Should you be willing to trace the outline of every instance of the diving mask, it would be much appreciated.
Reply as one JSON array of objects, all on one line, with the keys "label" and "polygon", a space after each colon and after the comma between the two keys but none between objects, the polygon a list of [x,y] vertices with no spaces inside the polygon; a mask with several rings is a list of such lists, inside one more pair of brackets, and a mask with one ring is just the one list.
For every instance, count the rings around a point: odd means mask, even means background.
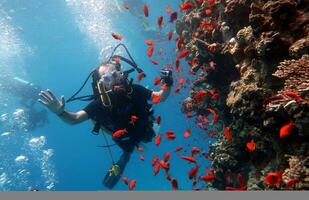
[{"label": "diving mask", "polygon": [[115,70],[113,71],[104,73],[99,81],[100,82],[104,85],[106,92],[108,92],[112,90],[114,86],[122,83],[123,77],[123,73],[121,71],[117,71]]}]

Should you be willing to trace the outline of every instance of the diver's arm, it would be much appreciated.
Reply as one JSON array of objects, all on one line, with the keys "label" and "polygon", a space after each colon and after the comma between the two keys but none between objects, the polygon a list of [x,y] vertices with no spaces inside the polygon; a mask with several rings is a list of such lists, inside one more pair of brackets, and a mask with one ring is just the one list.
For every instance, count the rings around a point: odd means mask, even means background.
[{"label": "diver's arm", "polygon": [[59,114],[58,117],[63,121],[69,124],[77,124],[82,122],[88,119],[88,117],[87,113],[83,110],[77,112],[73,112],[65,111],[64,109],[63,113]]},{"label": "diver's arm", "polygon": [[160,102],[162,102],[166,100],[169,95],[171,91],[171,87],[173,84],[173,82],[172,71],[167,69],[165,70],[160,70],[161,74],[161,82],[165,84],[166,86],[167,87],[163,90],[157,91],[152,92],[152,98],[158,96],[160,96]]},{"label": "diver's arm", "polygon": [[164,102],[168,97],[169,96],[171,91],[171,87],[166,87],[166,88],[165,90],[155,91],[152,92],[152,97],[156,96],[160,96],[161,98],[160,97],[160,102]]}]

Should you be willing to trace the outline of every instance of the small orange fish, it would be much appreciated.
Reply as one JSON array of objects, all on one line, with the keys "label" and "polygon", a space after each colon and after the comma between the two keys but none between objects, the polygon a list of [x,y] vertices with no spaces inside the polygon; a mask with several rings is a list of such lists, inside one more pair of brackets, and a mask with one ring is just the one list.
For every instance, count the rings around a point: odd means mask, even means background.
[{"label": "small orange fish", "polygon": [[156,155],[152,160],[152,161],[151,165],[154,166],[158,163],[159,159]]},{"label": "small orange fish", "polygon": [[119,129],[121,130],[117,130],[117,131],[113,133],[112,138],[114,138],[112,139],[117,138],[121,136],[126,133],[128,133],[126,129]]},{"label": "small orange fish", "polygon": [[147,55],[150,57],[153,55],[154,47],[155,46],[150,46],[147,51]]},{"label": "small orange fish", "polygon": [[147,4],[144,4],[143,10],[145,17],[148,17],[149,15],[149,10]]},{"label": "small orange fish", "polygon": [[224,135],[231,143],[232,139],[232,134],[229,128],[227,126],[224,130]]},{"label": "small orange fish", "polygon": [[160,77],[156,77],[154,80],[154,85],[157,85],[161,82],[161,78]]},{"label": "small orange fish", "polygon": [[161,166],[159,164],[155,166],[157,167],[154,168],[154,176],[156,176],[159,172],[161,168]]},{"label": "small orange fish", "polygon": [[189,50],[185,49],[178,55],[178,60],[179,60],[185,57],[189,54]]},{"label": "small orange fish", "polygon": [[136,180],[131,180],[129,186],[129,190],[133,190],[135,188],[136,184]]},{"label": "small orange fish", "polygon": [[181,158],[188,161],[192,163],[196,163],[196,161],[194,157],[190,156],[180,156],[180,158]]},{"label": "small orange fish", "polygon": [[143,148],[142,147],[138,147],[138,151],[141,152],[143,152]]},{"label": "small orange fish", "polygon": [[171,10],[170,6],[167,6],[165,10],[167,11],[165,12],[169,14],[170,12],[171,14]]},{"label": "small orange fish", "polygon": [[178,184],[177,180],[173,178],[171,181],[173,190],[178,190]]},{"label": "small orange fish", "polygon": [[215,136],[216,138],[217,133],[216,135],[216,131],[210,131],[209,134],[209,136],[214,138]]},{"label": "small orange fish", "polygon": [[174,93],[179,93],[180,92],[180,88],[175,88],[174,91]]},{"label": "small orange fish", "polygon": [[274,186],[278,184],[281,184],[282,180],[282,173],[276,172],[269,172],[265,178],[265,184],[269,185]]},{"label": "small orange fish", "polygon": [[112,33],[112,35],[114,38],[114,39],[118,40],[122,40],[123,38],[124,37],[115,33]]},{"label": "small orange fish", "polygon": [[282,139],[288,136],[291,132],[295,124],[294,122],[290,122],[288,123],[283,125],[280,129],[280,138],[282,138]]},{"label": "small orange fish", "polygon": [[181,36],[178,36],[176,46],[177,44],[177,49],[180,50],[182,46],[182,40]]},{"label": "small orange fish", "polygon": [[173,180],[171,178],[171,175],[169,174],[167,174],[166,177],[167,180],[169,181]]},{"label": "small orange fish", "polygon": [[163,16],[159,16],[157,20],[157,23],[160,30],[162,27],[163,20]]},{"label": "small orange fish", "polygon": [[189,128],[188,128],[185,130],[184,137],[185,138],[191,137],[190,136],[191,133]]},{"label": "small orange fish", "polygon": [[171,13],[169,20],[170,23],[173,23],[176,19],[177,21],[178,16],[177,12],[172,12],[174,13]]},{"label": "small orange fish", "polygon": [[185,11],[190,9],[194,6],[193,5],[192,3],[185,3],[181,5],[180,9],[181,11]]},{"label": "small orange fish", "polygon": [[180,66],[179,68],[180,64],[180,63],[178,59],[175,61],[176,71],[179,72],[180,72]]},{"label": "small orange fish", "polygon": [[186,113],[186,118],[192,118],[193,116],[193,114],[189,113],[187,115]]},{"label": "small orange fish", "polygon": [[304,101],[299,94],[296,93],[291,91],[285,91],[284,93],[285,95],[290,97],[294,99],[299,103],[305,102]]},{"label": "small orange fish", "polygon": [[161,116],[159,116],[161,115],[157,116],[156,121],[159,126],[161,122]]},{"label": "small orange fish", "polygon": [[122,7],[126,9],[129,9],[129,6],[126,4],[125,3]]},{"label": "small orange fish", "polygon": [[215,0],[208,0],[208,4],[209,6],[213,6],[215,4]]},{"label": "small orange fish", "polygon": [[145,158],[143,156],[139,156],[140,160],[145,161]]},{"label": "small orange fish", "polygon": [[127,186],[128,184],[129,186],[129,181],[127,177],[123,176],[121,176],[121,178]]},{"label": "small orange fish", "polygon": [[212,10],[210,9],[206,9],[205,12],[206,16],[208,16],[212,14]]},{"label": "small orange fish", "polygon": [[169,170],[169,166],[162,160],[161,161],[160,159],[159,164],[163,169],[168,170]]},{"label": "small orange fish", "polygon": [[149,46],[153,46],[153,43],[151,39],[148,39],[144,42]]},{"label": "small orange fish", "polygon": [[195,147],[192,147],[191,152],[192,157],[193,156],[200,153],[200,152],[199,148]]},{"label": "small orange fish", "polygon": [[182,76],[178,81],[178,85],[183,85],[185,82],[185,80]]},{"label": "small orange fish", "polygon": [[153,95],[152,102],[154,104],[156,104],[160,102],[161,98],[161,96],[159,95]]},{"label": "small orange fish", "polygon": [[289,180],[286,184],[286,186],[285,186],[287,190],[293,187],[298,183],[299,183],[299,180],[296,179],[293,179]]},{"label": "small orange fish", "polygon": [[173,32],[171,31],[170,32],[169,31],[167,36],[168,40],[171,40],[172,38]]},{"label": "small orange fish", "polygon": [[155,145],[158,146],[161,142],[162,136],[160,133],[155,139]]},{"label": "small orange fish", "polygon": [[200,179],[206,182],[213,182],[215,180],[215,176],[209,175],[205,176],[201,176]]},{"label": "small orange fish", "polygon": [[142,72],[138,73],[138,75],[137,80],[140,81],[145,77],[145,74]]},{"label": "small orange fish", "polygon": [[246,144],[246,146],[249,152],[254,152],[256,148],[256,144],[253,139],[251,141]]},{"label": "small orange fish", "polygon": [[138,118],[137,116],[133,115],[132,114],[131,119],[129,123],[133,125],[134,125]]},{"label": "small orange fish", "polygon": [[182,150],[184,148],[182,146],[178,146],[174,151],[174,152],[178,152]]},{"label": "small orange fish", "polygon": [[199,168],[198,167],[197,165],[196,167],[195,167],[189,171],[189,174],[188,172],[189,179],[191,179],[196,176],[197,173]]},{"label": "small orange fish", "polygon": [[166,152],[164,156],[164,160],[163,158],[164,162],[167,162],[169,159],[171,154],[169,153],[171,152]]},{"label": "small orange fish", "polygon": [[204,99],[203,98],[207,95],[207,92],[206,91],[202,89],[203,90],[201,90],[196,93],[195,92],[194,99],[195,101],[200,102]]},{"label": "small orange fish", "polygon": [[172,140],[176,138],[176,137],[173,131],[166,131],[165,134],[166,134],[166,138],[169,140]]},{"label": "small orange fish", "polygon": [[155,60],[151,60],[149,61],[155,65],[158,65],[159,63],[159,62]]}]

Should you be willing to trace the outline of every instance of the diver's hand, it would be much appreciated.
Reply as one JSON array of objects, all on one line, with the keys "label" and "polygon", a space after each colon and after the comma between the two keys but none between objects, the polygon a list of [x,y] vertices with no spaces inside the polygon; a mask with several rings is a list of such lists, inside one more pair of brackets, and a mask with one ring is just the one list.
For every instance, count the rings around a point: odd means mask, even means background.
[{"label": "diver's hand", "polygon": [[39,93],[40,99],[38,99],[38,101],[48,108],[50,111],[58,115],[62,114],[64,112],[65,102],[64,96],[61,96],[61,100],[58,100],[52,92],[48,89],[46,90],[48,91],[42,91]]},{"label": "diver's hand", "polygon": [[169,87],[173,85],[173,81],[172,72],[171,70],[160,70],[161,76],[160,74],[161,79],[163,82],[164,83]]}]

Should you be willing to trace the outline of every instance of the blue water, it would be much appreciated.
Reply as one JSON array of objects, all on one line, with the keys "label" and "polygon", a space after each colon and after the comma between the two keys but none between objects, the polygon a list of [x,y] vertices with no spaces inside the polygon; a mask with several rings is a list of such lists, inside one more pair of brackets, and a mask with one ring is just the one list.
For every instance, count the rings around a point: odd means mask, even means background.
[{"label": "blue water", "polygon": [[[149,7],[149,18],[135,16],[127,10],[123,9],[118,10],[115,1],[99,0],[0,0],[0,70],[6,74],[17,76],[41,86],[45,89],[49,88],[59,97],[63,94],[66,99],[78,89],[91,70],[110,55],[112,48],[120,42],[111,37],[111,31],[124,36],[123,43],[127,45],[136,62],[143,68],[148,77],[139,83],[152,89],[159,89],[153,86],[153,79],[158,76],[163,64],[171,63],[176,59],[175,41],[167,41],[166,34],[171,30],[175,30],[175,25],[167,22],[168,16],[165,12],[165,6],[170,5],[173,11],[178,9],[179,0],[150,0],[146,1]],[[64,123],[48,111],[48,123],[33,130],[27,130],[27,124],[32,122],[22,115],[26,112],[16,96],[1,91],[0,104],[0,113],[1,117],[0,130],[1,161],[0,166],[0,190],[21,191],[36,188],[40,190],[64,191],[107,190],[101,183],[111,163],[106,149],[95,147],[104,144],[103,135],[95,136],[91,134],[93,124],[89,121],[73,126]],[[145,145],[146,151],[141,153],[135,151],[123,175],[131,179],[137,179],[136,190],[172,190],[171,182],[167,181],[163,170],[154,178],[151,163],[152,158],[156,155],[162,157],[168,151],[172,153],[170,161],[171,165],[170,175],[178,180],[179,189],[190,190],[192,186],[187,174],[194,166],[179,158],[173,151],[177,146],[181,145],[189,151],[180,155],[189,155],[191,146],[198,146],[203,152],[208,150],[209,138],[203,136],[205,132],[195,127],[193,119],[187,119],[180,111],[180,102],[189,95],[189,89],[185,88],[178,94],[171,93],[167,101],[154,106],[156,116],[161,114],[162,120],[160,131],[163,135],[166,130],[174,130],[178,139],[169,142],[164,138],[160,146],[156,147],[153,142]],[[155,55],[152,59],[157,59],[161,65],[155,66],[149,62],[149,58],[146,54],[147,46],[144,41],[149,38],[159,41],[155,49],[163,48],[164,52],[162,56]],[[74,102],[66,105],[66,109],[70,111],[77,111],[86,106],[87,102]],[[198,158],[200,167],[199,175],[205,174],[205,169],[210,163],[204,158]],[[164,21],[165,25],[158,36],[159,31],[156,23],[158,15],[164,15]],[[186,73],[189,68],[183,60],[181,66],[185,71],[174,75],[176,83],[179,76],[187,77]],[[142,11],[143,2],[138,0],[127,1],[130,6],[135,6]],[[114,190],[128,190],[128,186],[120,180]],[[183,140],[183,133],[187,127],[191,127],[191,137]],[[156,32],[146,31],[142,25],[144,19]],[[121,152],[118,147],[112,147],[113,157],[118,158]],[[83,95],[91,92],[90,82],[83,91]],[[42,105],[36,103],[35,108],[39,110],[44,109]],[[141,162],[138,155],[143,155],[146,160]],[[173,39],[177,38],[175,33]]]}]

